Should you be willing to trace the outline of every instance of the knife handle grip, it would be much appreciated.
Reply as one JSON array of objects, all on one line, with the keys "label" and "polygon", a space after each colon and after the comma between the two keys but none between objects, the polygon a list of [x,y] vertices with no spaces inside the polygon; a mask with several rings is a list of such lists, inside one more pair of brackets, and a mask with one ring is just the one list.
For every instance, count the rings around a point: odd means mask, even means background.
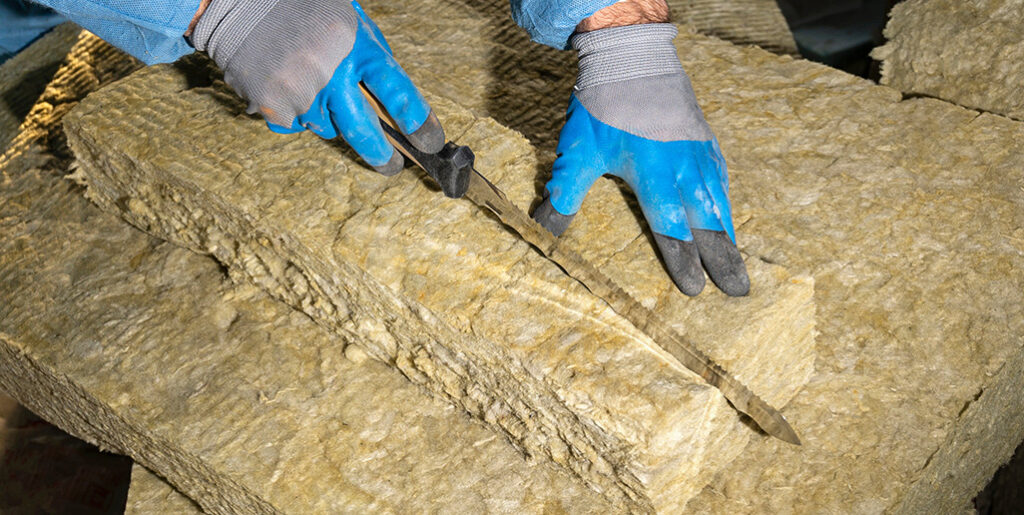
[{"label": "knife handle grip", "polygon": [[457,145],[449,141],[437,154],[428,154],[415,148],[398,127],[397,122],[389,115],[380,102],[361,82],[359,87],[378,116],[383,131],[388,140],[408,159],[417,166],[425,171],[438,183],[445,195],[451,198],[461,198],[469,188],[469,175],[473,169],[475,156],[469,147]]}]

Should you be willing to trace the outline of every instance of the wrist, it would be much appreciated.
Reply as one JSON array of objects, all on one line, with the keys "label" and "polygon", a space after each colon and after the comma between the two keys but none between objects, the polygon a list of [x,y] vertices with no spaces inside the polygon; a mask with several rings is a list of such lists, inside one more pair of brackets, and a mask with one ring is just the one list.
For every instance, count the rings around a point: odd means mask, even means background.
[{"label": "wrist", "polygon": [[201,0],[200,4],[185,33],[183,37],[190,38],[199,20],[210,4],[211,0]]},{"label": "wrist", "polygon": [[608,83],[655,76],[684,73],[673,42],[678,33],[675,25],[667,23],[613,27],[574,35],[570,41],[572,47],[578,51],[579,71],[576,86],[577,90]]},{"label": "wrist", "polygon": [[[261,22],[270,21],[264,18],[279,4],[287,0],[212,0],[197,21],[194,30],[189,39],[197,50],[204,51],[223,69],[232,59],[236,52],[240,50],[250,34]],[[265,24],[262,29],[263,34],[281,33],[267,28]],[[298,3],[302,0],[293,0],[292,3]]]},{"label": "wrist", "polygon": [[608,28],[651,23],[667,23],[669,19],[669,9],[665,0],[623,0],[602,9],[580,22],[575,30],[579,33],[583,33]]}]

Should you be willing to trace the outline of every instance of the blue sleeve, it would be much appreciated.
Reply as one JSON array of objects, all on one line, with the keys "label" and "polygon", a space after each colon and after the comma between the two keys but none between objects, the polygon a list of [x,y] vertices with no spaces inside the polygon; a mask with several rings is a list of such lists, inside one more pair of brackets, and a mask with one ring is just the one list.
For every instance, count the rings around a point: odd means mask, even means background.
[{"label": "blue sleeve", "polygon": [[65,21],[60,15],[43,7],[25,4],[22,0],[0,0],[0,63],[18,52],[38,37],[53,27]]},{"label": "blue sleeve", "polygon": [[200,0],[32,0],[49,7],[110,43],[148,64],[171,62],[194,51],[183,35],[199,7]]},{"label": "blue sleeve", "polygon": [[516,23],[528,31],[533,41],[559,49],[568,49],[568,42],[576,27],[581,21],[601,9],[617,2],[617,0],[510,0],[512,16]]}]

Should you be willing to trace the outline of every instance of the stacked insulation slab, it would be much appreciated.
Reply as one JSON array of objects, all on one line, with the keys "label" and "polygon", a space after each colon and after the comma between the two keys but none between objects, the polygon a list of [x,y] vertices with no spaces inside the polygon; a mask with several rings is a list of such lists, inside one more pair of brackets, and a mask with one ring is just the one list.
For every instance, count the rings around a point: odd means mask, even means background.
[{"label": "stacked insulation slab", "polygon": [[[9,273],[4,278],[10,292],[34,291],[38,294],[34,297],[21,295],[10,300],[4,318],[11,329],[7,341],[32,346],[34,351],[32,365],[20,360],[9,367],[13,377],[4,386],[19,395],[23,402],[74,432],[106,447],[130,454],[174,481],[179,487],[200,500],[200,504],[212,511],[227,511],[264,506],[264,499],[254,499],[246,488],[254,488],[270,499],[269,506],[280,506],[295,502],[296,497],[289,491],[260,490],[266,476],[254,473],[246,476],[250,482],[239,486],[233,481],[225,481],[218,473],[224,472],[223,465],[215,456],[207,454],[198,462],[187,452],[173,453],[165,449],[207,449],[208,445],[200,443],[205,437],[216,438],[236,430],[239,421],[224,413],[216,421],[224,424],[219,431],[212,430],[205,424],[209,413],[222,412],[221,404],[203,407],[200,398],[216,403],[245,406],[237,397],[223,398],[217,394],[209,398],[190,395],[179,399],[183,403],[178,409],[161,411],[141,420],[119,411],[103,411],[103,401],[94,403],[83,401],[86,413],[67,413],[83,407],[78,402],[51,404],[46,403],[48,395],[31,385],[55,381],[59,371],[73,374],[110,367],[106,363],[128,359],[133,366],[122,365],[116,368],[137,370],[141,384],[132,384],[127,374],[122,374],[113,388],[119,392],[132,391],[134,403],[144,402],[145,392],[153,392],[154,398],[178,398],[159,388],[166,384],[178,389],[201,373],[184,365],[172,368],[188,375],[168,378],[156,384],[151,383],[156,371],[168,367],[166,356],[151,354],[129,358],[124,353],[124,344],[135,349],[141,340],[155,346],[177,338],[198,344],[204,341],[203,334],[195,335],[180,332],[180,327],[194,325],[199,332],[220,328],[224,333],[206,337],[222,343],[221,356],[252,356],[250,352],[223,343],[251,339],[258,348],[268,341],[292,341],[305,339],[291,335],[280,337],[247,337],[249,329],[234,322],[237,306],[226,310],[210,307],[209,302],[202,302],[198,294],[178,291],[165,298],[189,298],[192,309],[185,310],[172,301],[148,303],[142,299],[161,298],[158,294],[170,283],[194,284],[199,273],[189,268],[166,276],[163,264],[154,269],[140,268],[142,254],[110,256],[102,253],[112,251],[131,253],[132,243],[125,241],[110,243],[124,237],[109,227],[98,225],[95,232],[85,230],[81,215],[70,207],[69,198],[43,194],[39,190],[47,175],[36,167],[13,164],[28,162],[26,156],[37,154],[41,150],[56,151],[44,147],[44,142],[59,144],[59,139],[50,137],[56,130],[56,124],[67,107],[66,103],[56,110],[36,109],[23,126],[35,129],[22,131],[21,148],[35,144],[31,151],[9,153],[5,173],[9,173],[9,197],[24,200],[10,204],[12,228],[29,228],[27,232],[12,231],[11,252],[7,253],[5,264]],[[389,445],[396,449],[387,452],[413,456],[427,467],[438,472],[422,474],[424,483],[432,486],[430,500],[411,501],[417,490],[409,483],[402,489],[407,498],[379,495],[353,496],[352,492],[336,486],[343,483],[328,471],[316,469],[321,465],[310,465],[310,476],[318,477],[326,485],[335,485],[336,496],[317,496],[308,502],[323,503],[311,505],[309,509],[335,509],[350,506],[387,506],[391,503],[470,509],[473,505],[458,504],[478,499],[494,502],[499,499],[500,511],[541,511],[557,504],[552,504],[552,493],[529,495],[520,500],[521,487],[544,468],[525,473],[523,481],[508,481],[507,476],[510,466],[505,460],[479,457],[463,460],[489,465],[491,470],[500,471],[501,488],[520,493],[504,495],[500,489],[483,490],[473,495],[465,495],[469,488],[481,488],[489,474],[472,467],[462,467],[463,472],[456,474],[426,457],[429,452],[423,452],[417,445],[398,438],[388,438]],[[673,509],[669,503],[679,506],[708,480],[715,467],[727,462],[730,455],[740,452],[743,443],[754,434],[719,397],[712,408],[691,409],[697,422],[702,417],[724,417],[731,429],[716,447],[697,442],[688,446],[651,445],[628,433],[626,444],[637,448],[637,457],[624,457],[641,466],[664,456],[679,461],[679,457],[709,455],[703,459],[687,459],[688,466],[674,466],[671,462],[643,478],[637,500],[626,498],[617,484],[598,501],[594,501],[595,506],[616,506],[620,509],[652,509],[644,504],[659,502],[667,509]],[[799,377],[808,374],[813,309],[810,304],[810,281],[786,282],[787,273],[777,268],[756,262],[753,266],[767,274],[765,280],[780,283],[778,288],[765,288],[765,295],[745,308],[757,312],[764,325],[782,327],[778,322],[786,318],[798,320],[797,324],[784,331],[796,331],[798,344],[803,344],[804,351],[792,355],[805,361],[803,366],[788,367]],[[67,77],[100,77],[100,70],[117,68],[118,57],[107,59],[110,55],[109,48],[85,35],[65,68],[59,73],[55,84],[68,84],[67,88],[54,88],[59,92],[79,91],[82,82]],[[649,342],[639,347],[624,347],[629,354],[646,363],[653,373],[663,375],[671,381],[680,381],[697,395],[686,394],[696,408],[698,400],[717,396],[717,392],[700,382],[691,374],[680,376],[679,372],[667,368],[663,360],[651,354]],[[667,439],[692,438],[701,439],[700,432],[711,432],[712,427],[685,432],[671,424],[658,420],[662,410],[638,414],[638,424],[648,424],[655,438]],[[447,455],[457,450],[472,451],[482,443],[457,443],[455,436],[462,431],[455,422],[442,427],[453,434],[429,436],[417,435],[416,441],[424,438],[449,450],[444,459],[452,463],[461,461]],[[62,313],[75,313],[71,319],[63,319],[62,323],[73,330],[61,330],[51,334],[53,347],[45,347],[37,334],[25,333],[32,322],[53,317],[59,319]],[[70,371],[61,368],[62,361],[70,356],[61,352],[92,338],[100,338],[110,344],[80,352],[73,361],[74,369]],[[357,345],[347,346],[336,341],[327,341],[324,353],[328,355],[344,356],[351,361],[363,361],[366,357]],[[587,491],[580,492],[571,485],[556,488],[555,492],[572,501],[565,503],[578,510],[587,505]],[[53,234],[47,235],[37,230],[38,220],[60,219],[53,214],[58,210],[75,222],[70,226],[55,225]],[[85,393],[66,391],[64,397],[73,398],[79,395],[109,399],[110,391],[103,391],[104,383],[82,383]],[[229,376],[219,378],[227,383],[238,382],[234,387],[215,388],[218,391],[233,391],[240,395],[247,395],[254,378]],[[397,395],[378,378],[366,380],[378,387],[370,387],[350,379],[358,388],[352,391],[378,395]],[[356,409],[367,405],[396,406],[396,410],[404,412],[411,403],[407,400],[374,400],[347,402]],[[279,355],[267,370],[280,370],[285,382],[296,383],[300,380],[295,377]],[[207,355],[205,363],[213,362],[223,364],[206,349],[192,352],[179,344],[176,348],[186,360],[198,354]],[[285,425],[304,419],[275,405],[271,411]],[[100,302],[95,307],[100,313],[77,304],[84,299],[98,299],[119,298],[123,303]],[[123,280],[128,273],[145,279],[158,289],[138,291],[139,284]],[[386,422],[386,428],[409,428],[416,424],[389,416],[380,418]],[[362,462],[366,460],[355,455],[344,454],[343,450],[333,450],[334,462]],[[67,275],[75,276],[82,289],[72,288],[62,282],[47,287],[47,278],[62,280]],[[81,245],[67,248],[68,254],[62,254],[53,247],[68,241],[67,234],[74,234]],[[60,173],[62,162],[56,155],[44,158],[49,172]],[[213,323],[203,323],[201,314],[227,312],[226,319]],[[445,495],[437,485],[463,477],[472,479],[458,480],[458,488],[453,487],[450,495]],[[165,432],[145,433],[139,427],[156,429],[160,419],[169,424]],[[383,451],[364,442],[358,447],[361,452],[377,455]],[[389,477],[393,474],[369,467],[362,472],[379,477]],[[26,248],[24,243],[29,236],[41,239],[31,245],[28,253],[14,251]],[[623,332],[621,320],[613,319],[608,330]],[[694,481],[675,482],[681,474],[705,478]],[[582,457],[572,456],[575,461],[604,459],[600,454]],[[668,406],[668,413],[685,413],[686,406]],[[53,365],[44,375],[36,375],[35,365],[45,368],[44,364]],[[294,472],[302,467],[292,461],[280,466]],[[383,459],[382,468],[408,469],[408,465],[390,465]],[[553,479],[541,479],[535,483],[549,487],[557,482]],[[238,448],[222,445],[225,456],[238,452]],[[501,449],[512,450],[503,440],[492,438]],[[594,483],[603,479],[599,474],[608,474],[607,469],[593,473]],[[304,443],[311,437],[304,433],[291,438]],[[305,395],[322,400],[323,394],[306,390]],[[181,426],[196,427],[199,433],[174,429]],[[802,380],[798,379],[784,388],[794,391]],[[128,272],[117,264],[129,258]],[[770,337],[764,342],[750,341],[769,349]],[[118,424],[122,416],[134,422],[130,425]],[[249,424],[256,427],[255,416],[248,416]],[[606,359],[623,359],[612,352]],[[124,332],[116,328],[127,326],[134,328]],[[220,492],[210,497],[203,497],[209,491]],[[97,351],[86,360],[83,353]],[[309,358],[300,356],[298,367]],[[55,273],[62,267],[73,272]],[[373,423],[363,422],[359,427],[370,427]],[[174,421],[162,419],[174,413]],[[372,492],[372,488],[360,485],[360,489]],[[346,403],[335,400],[334,408]],[[742,336],[742,332],[733,332],[733,337]],[[118,320],[121,324],[113,324],[111,317]],[[560,451],[576,453],[578,449]],[[92,421],[81,426],[83,419]],[[334,436],[345,440],[345,434]],[[104,426],[100,431],[93,424]],[[563,477],[573,477],[563,471]],[[329,368],[334,364],[320,364]],[[62,386],[51,386],[58,391]],[[226,509],[231,502],[238,503]],[[195,323],[185,322],[195,318]],[[254,398],[259,399],[263,390]],[[96,422],[107,419],[111,422]]]},{"label": "stacked insulation slab", "polygon": [[874,57],[882,61],[882,82],[911,95],[936,97],[967,107],[999,114],[1024,121],[1024,90],[1020,87],[1024,69],[1024,0],[910,0],[896,5],[885,31],[888,42],[873,53]]},{"label": "stacked insulation slab", "polygon": [[[480,209],[464,201],[445,199],[414,172],[391,179],[368,173],[333,143],[310,137],[268,137],[263,126],[250,121],[203,64],[148,69],[108,89],[64,121],[80,163],[77,177],[89,186],[89,197],[152,233],[216,257],[237,277],[257,284],[377,360],[393,365],[411,380],[489,424],[528,455],[556,463],[616,503],[638,509],[677,510],[755,435],[716,390],[666,357],[655,343],[624,321],[605,304]],[[700,304],[682,296],[668,279],[626,200],[610,182],[592,193],[589,201],[605,207],[582,216],[578,226],[606,245],[571,244],[774,405],[784,405],[810,376],[813,359],[811,281],[754,258],[747,265],[760,286],[758,293],[739,300],[710,292]],[[477,150],[477,166],[524,209],[535,198],[538,163],[532,146],[522,136],[443,97],[427,82],[422,88],[452,137]],[[214,130],[219,138],[190,139]],[[205,157],[181,162],[182,154]]]},{"label": "stacked insulation slab", "polygon": [[[62,114],[93,85],[104,84],[133,68],[131,60],[84,32],[20,132],[21,150],[5,153],[0,184],[0,285],[0,387],[58,426],[107,450],[127,454],[169,479],[209,512],[364,511],[396,512],[407,506],[437,511],[542,513],[547,510],[607,513],[614,506],[549,463],[530,464],[501,438],[459,412],[428,397],[393,370],[351,352],[306,317],[249,286],[232,285],[214,260],[149,237],[89,203],[77,185],[66,179],[70,164],[58,134]],[[148,512],[166,512],[190,505],[174,494]]]},{"label": "stacked insulation slab", "polygon": [[[813,374],[784,410],[806,441],[800,449],[750,433],[712,390],[666,365],[650,345],[526,251],[486,218],[430,189],[409,173],[388,180],[370,174],[339,149],[310,136],[267,136],[201,61],[150,69],[87,99],[66,123],[79,162],[76,177],[98,203],[152,233],[214,255],[238,284],[255,284],[318,321],[278,315],[269,307],[238,309],[233,302],[279,306],[254,289],[226,284],[218,266],[150,239],[154,252],[90,232],[94,218],[71,208],[38,172],[5,175],[5,232],[0,281],[24,288],[4,299],[0,385],[67,427],[136,457],[211,511],[310,511],[317,501],[352,507],[443,509],[450,505],[480,511],[838,511],[959,511],[1022,437],[1024,232],[1021,124],[929,99],[903,100],[900,93],[823,67],[686,34],[676,42],[729,162],[740,243],[755,277],[754,296],[735,302],[709,291],[695,301],[683,299],[666,284],[632,207],[612,181],[601,182],[566,238],[658,309],[677,314],[680,328],[777,403],[801,384],[800,355],[813,360]],[[495,176],[522,205],[534,199],[552,156],[557,116],[573,77],[569,57],[528,45],[488,4],[472,11],[434,2],[374,12],[404,62],[439,63],[410,69],[456,140],[475,146],[484,172]],[[330,424],[341,375],[369,368],[401,372],[447,401],[420,400],[441,410],[445,437],[473,434],[455,423],[465,411],[532,457],[534,464],[489,486],[458,478],[457,458],[432,456],[420,442],[402,463],[440,463],[424,475],[443,486],[419,496],[408,472],[378,475],[386,483],[360,483],[358,471],[324,488],[317,474],[360,469],[344,444],[372,439],[379,421],[340,416],[352,429]],[[486,358],[497,351],[522,372],[510,383],[441,369]],[[337,302],[368,290],[398,304],[382,322],[367,315],[367,304]],[[377,447],[376,460],[402,454],[385,432]],[[475,272],[445,285],[442,262]],[[812,275],[818,335],[810,352],[810,301],[810,279]],[[436,11],[437,27],[411,24],[418,8]],[[308,326],[324,339],[273,336]],[[579,489],[529,487],[560,479]],[[289,477],[312,494],[290,495]],[[222,421],[209,418],[208,406],[224,406]],[[552,319],[532,314],[530,303],[542,305]],[[691,449],[659,447],[658,442],[685,442]],[[414,323],[432,330],[402,332],[398,327]],[[502,287],[473,282],[477,273]],[[510,482],[512,494],[490,493]],[[456,347],[461,336],[480,346]]]}]

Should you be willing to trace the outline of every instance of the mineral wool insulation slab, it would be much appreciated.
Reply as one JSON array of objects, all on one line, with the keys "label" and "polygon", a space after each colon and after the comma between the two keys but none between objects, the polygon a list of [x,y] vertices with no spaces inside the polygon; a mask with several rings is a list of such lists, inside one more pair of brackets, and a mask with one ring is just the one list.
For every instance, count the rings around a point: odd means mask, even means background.
[{"label": "mineral wool insulation slab", "polygon": [[[741,512],[761,509],[829,512],[958,511],[1022,438],[1021,336],[1024,332],[1024,130],[1019,123],[928,99],[903,100],[899,92],[817,65],[685,34],[677,42],[708,119],[719,137],[730,166],[740,248],[758,261],[770,261],[814,277],[818,335],[815,375],[785,410],[804,438],[803,448],[761,439],[723,470],[686,508],[700,512]],[[468,76],[467,103],[477,101],[536,142],[538,161],[550,162],[555,141],[538,136],[558,123],[546,108],[563,103],[572,69],[544,68],[548,52],[526,46],[469,47],[447,62]],[[588,219],[589,208],[566,236],[601,262],[626,263],[619,275],[648,270],[614,252],[621,248],[648,249],[643,239],[626,246],[592,244],[609,239],[593,231],[631,221],[630,215]],[[195,224],[165,205],[149,206],[152,193],[125,196],[125,212],[152,230],[189,236]],[[100,119],[99,107],[115,112],[125,99],[113,95],[106,104],[100,97],[72,128],[84,151],[86,118]],[[441,66],[421,65],[414,71],[427,91],[456,79],[440,74]],[[411,30],[394,38],[399,59],[431,63],[405,57],[418,51],[408,44],[423,35]],[[349,187],[353,172],[333,174],[330,182],[305,179],[329,191]],[[474,143],[483,154],[508,141],[486,144],[472,139],[479,131],[450,130],[450,136]],[[379,212],[409,200],[408,194],[383,196],[375,191]],[[157,98],[140,110],[151,116],[171,100],[159,95],[159,80],[151,81]],[[507,85],[487,74],[520,64],[512,76],[528,79]],[[716,323],[739,329],[751,323],[740,312]],[[450,32],[438,30],[428,36],[444,49]],[[474,96],[493,84],[506,93],[501,97]],[[502,170],[483,155],[482,169]],[[209,153],[210,160],[231,149],[227,145]],[[281,139],[282,156],[296,142]],[[103,177],[91,171],[99,195]],[[615,191],[614,183],[605,180],[597,187]],[[451,130],[461,126],[458,120],[444,119]],[[221,124],[208,133],[221,134],[229,125]],[[793,351],[787,347],[776,349],[778,358]],[[513,33],[502,28],[479,36]],[[181,166],[167,163],[175,178]],[[113,162],[117,152],[98,154]],[[154,160],[153,149],[138,154]],[[296,202],[291,194],[277,202]],[[360,176],[361,183],[382,179]]]},{"label": "mineral wool insulation slab", "polygon": [[[134,62],[84,31],[27,120],[18,151],[4,153],[0,170],[0,387],[67,431],[154,467],[212,512],[402,512],[412,506],[425,511],[490,513],[610,512],[618,509],[549,464],[527,462],[505,441],[444,404],[435,403],[393,370],[365,360],[365,354],[333,338],[306,318],[251,288],[233,288],[214,262],[150,238],[90,205],[66,179],[68,152],[57,135],[62,115],[86,93],[130,70]],[[148,513],[181,513],[191,502],[151,474],[136,475],[146,487],[131,493],[128,508]],[[318,405],[324,414],[299,409]]]},{"label": "mineral wool insulation slab", "polygon": [[[390,179],[366,171],[336,145],[313,136],[279,137],[241,113],[242,106],[219,85],[187,89],[201,77],[181,75],[181,66],[148,69],[96,94],[65,122],[93,199],[151,232],[208,253],[383,361],[503,431],[527,453],[563,465],[613,499],[643,507],[677,509],[753,437],[765,438],[752,431],[714,388],[667,358],[653,342],[491,217],[465,201],[446,199],[412,171]],[[675,291],[618,189],[609,185],[593,193],[595,201],[609,205],[604,214],[593,210],[584,224],[604,227],[597,237],[619,253],[595,256],[595,262],[775,405],[783,406],[809,375],[813,357],[812,282],[755,259],[748,265],[760,288],[748,298],[732,299],[711,291],[696,303]],[[478,163],[520,206],[534,199],[537,163],[532,148],[516,133],[435,96],[434,106],[454,137],[478,149]],[[737,317],[749,320],[743,325],[725,323]]]},{"label": "mineral wool insulation slab", "polygon": [[197,515],[202,513],[202,509],[187,497],[176,490],[158,476],[136,463],[131,469],[131,481],[125,508],[125,515],[151,515],[164,514],[187,515]]},{"label": "mineral wool insulation slab", "polygon": [[[22,144],[18,147],[30,154],[31,150],[24,147],[34,142],[50,142],[59,143],[60,139],[53,137],[52,126],[74,101],[87,92],[90,85],[97,85],[110,78],[110,72],[114,70],[125,71],[135,65],[128,60],[112,55],[109,49],[87,34],[83,34],[83,38],[76,46],[67,68],[62,68],[51,87],[54,93],[32,109],[36,117],[30,117],[29,123],[31,130],[22,133]],[[674,502],[681,503],[700,484],[690,483],[681,488],[669,485],[663,490],[668,495],[676,496]],[[799,288],[789,292],[796,293],[789,301],[797,305],[806,304],[809,288],[806,294],[801,294]],[[16,152],[4,156],[5,159],[22,155]],[[58,406],[72,411],[76,406]],[[6,167],[11,161],[4,161],[5,165],[4,174],[8,171]],[[175,476],[161,469],[161,473],[173,477]],[[639,507],[636,502],[632,502],[628,505]],[[75,416],[64,414],[65,418]]]},{"label": "mineral wool insulation slab", "polygon": [[718,135],[732,173],[731,197],[740,226],[737,231],[742,251],[814,277],[818,331],[815,376],[787,408],[789,418],[805,422],[801,449],[775,444],[749,446],[743,460],[734,461],[688,508],[699,511],[735,512],[767,507],[769,511],[799,507],[816,512],[878,512],[888,509],[915,513],[960,510],[1024,437],[1024,375],[1019,374],[1024,330],[1024,125],[931,99],[903,100],[899,92],[810,62],[795,61],[700,38],[681,38],[676,42],[708,119]]},{"label": "mineral wool insulation slab", "polygon": [[551,463],[530,463],[506,441],[452,406],[431,398],[392,369],[347,346],[299,312],[273,300],[253,285],[232,285],[214,260],[147,236],[89,203],[78,188],[50,170],[10,171],[0,190],[0,386],[45,419],[99,447],[128,455],[162,474],[210,513],[400,513],[409,511],[464,513],[541,513],[571,510],[594,514],[620,510]]},{"label": "mineral wool insulation slab", "polygon": [[937,97],[960,105],[1005,115],[1018,120],[1024,120],[1024,43],[1024,0],[910,0],[895,5],[884,33],[889,42],[874,51],[873,57],[882,61],[882,82],[908,94]]},{"label": "mineral wool insulation slab", "polygon": [[[901,102],[902,94],[832,69],[690,35],[683,27],[677,46],[701,104],[722,145],[731,173],[731,196],[742,251],[815,278],[818,329],[816,375],[792,408],[822,425],[801,450],[759,446],[731,465],[690,507],[731,512],[761,506],[820,506],[831,511],[876,511],[880,506],[925,511],[940,505],[959,511],[1024,437],[1023,376],[1012,373],[1021,354],[1024,229],[1021,125],[925,98]],[[481,9],[487,22],[476,21],[455,3],[431,2],[440,19],[424,23],[385,2],[374,5],[376,19],[402,42],[398,56],[421,84],[444,84],[453,100],[525,134],[536,147],[543,179],[553,158],[558,129],[575,73],[573,55],[532,44],[497,8]],[[965,55],[979,51],[974,39],[1010,55],[1004,59],[975,58],[1004,72],[1024,61],[1013,57],[1021,31],[992,26],[994,36],[955,38],[951,27],[946,41],[928,47]],[[566,236],[598,253],[590,232],[577,220]],[[1019,1],[1008,1],[998,24],[1020,24]]]}]

